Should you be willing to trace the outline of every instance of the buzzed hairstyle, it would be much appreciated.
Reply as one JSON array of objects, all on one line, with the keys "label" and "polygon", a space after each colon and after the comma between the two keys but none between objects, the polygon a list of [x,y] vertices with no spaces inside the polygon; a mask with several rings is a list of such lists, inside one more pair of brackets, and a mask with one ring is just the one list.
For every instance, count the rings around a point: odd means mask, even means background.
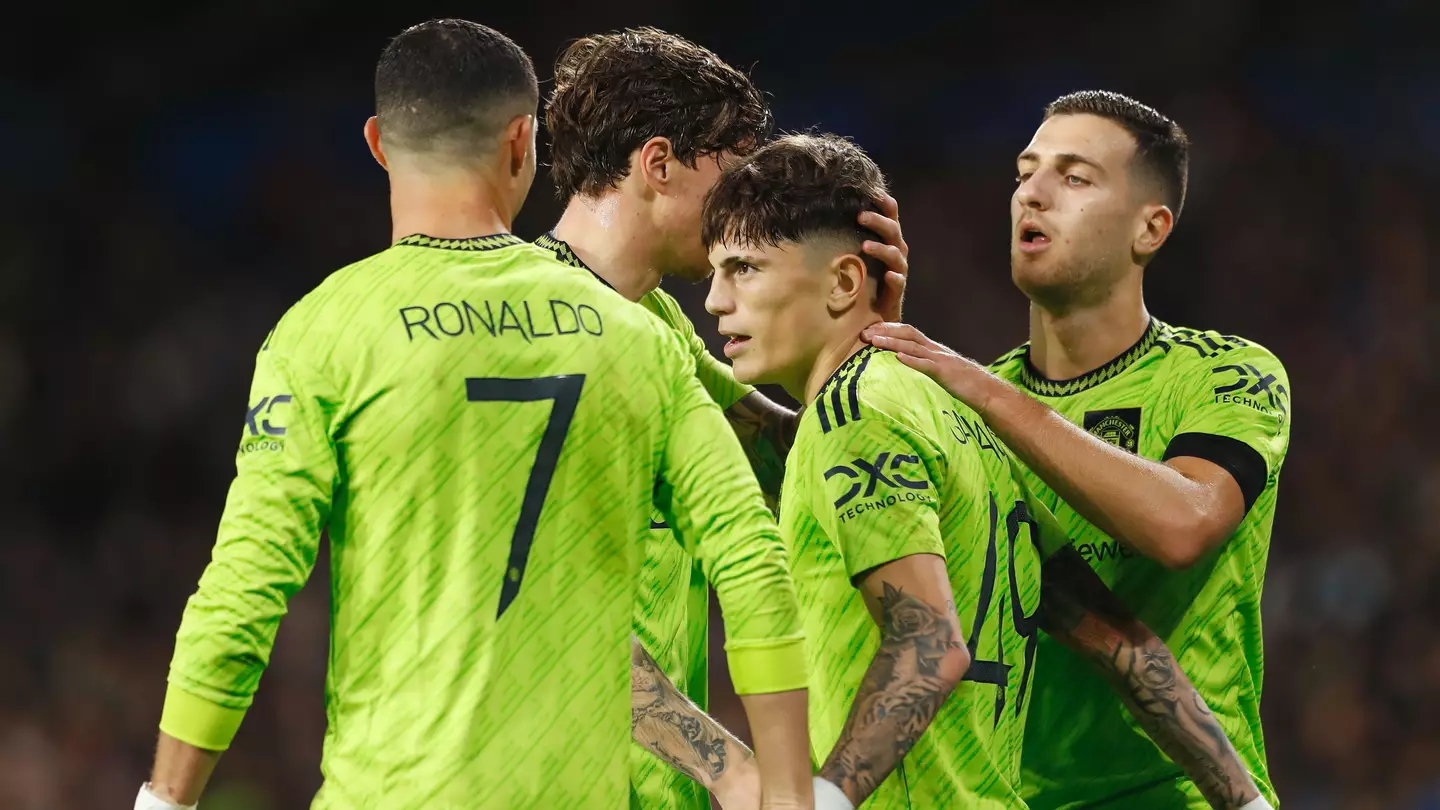
[{"label": "buzzed hairstyle", "polygon": [[646,27],[587,37],[570,44],[555,65],[554,88],[547,105],[545,123],[551,138],[551,176],[561,201],[579,194],[593,196],[615,186],[629,174],[630,155],[652,137],[665,137],[670,141],[679,162],[693,169],[698,158],[725,152],[746,153],[768,138],[774,124],[768,103],[748,77],[705,48],[676,35]]},{"label": "buzzed hairstyle", "polygon": [[395,37],[382,52],[375,74],[376,113],[383,143],[388,147],[416,153],[437,153],[460,157],[486,147],[516,115],[534,114],[540,97],[532,59],[512,40],[487,26],[459,19],[438,19],[412,26]]},{"label": "buzzed hairstyle", "polygon": [[870,277],[878,281],[884,277],[885,267],[877,260],[859,251],[864,240],[885,241],[856,222],[862,210],[879,211],[878,203],[887,193],[885,178],[876,164],[859,146],[837,134],[795,134],[776,139],[725,172],[708,195],[702,212],[702,239],[708,249],[718,243],[728,245],[778,246],[786,242],[798,243],[814,237],[831,237],[852,245],[864,261]]},{"label": "buzzed hairstyle", "polygon": [[1187,134],[1176,122],[1148,106],[1117,92],[1098,90],[1073,92],[1061,97],[1047,105],[1044,116],[1045,120],[1058,115],[1093,115],[1112,121],[1127,131],[1136,142],[1135,164],[1146,178],[1155,183],[1163,203],[1171,209],[1177,220],[1183,207],[1187,189],[1189,140]]}]

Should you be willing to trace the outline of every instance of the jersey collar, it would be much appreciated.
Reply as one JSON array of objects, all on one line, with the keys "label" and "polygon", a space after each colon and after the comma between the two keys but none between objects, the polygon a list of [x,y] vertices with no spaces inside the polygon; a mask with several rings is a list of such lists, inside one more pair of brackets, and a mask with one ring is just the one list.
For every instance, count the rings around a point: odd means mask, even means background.
[{"label": "jersey collar", "polygon": [[1117,376],[1150,351],[1157,343],[1162,331],[1162,324],[1152,316],[1145,331],[1136,343],[1124,352],[1100,367],[1077,377],[1064,380],[1053,380],[1046,377],[1031,363],[1029,343],[1025,346],[1022,357],[1021,379],[1025,387],[1039,395],[1052,397],[1069,396],[1092,388]]},{"label": "jersey collar", "polygon": [[600,282],[613,290],[615,289],[609,282],[597,273],[575,254],[572,248],[564,241],[557,238],[552,230],[542,235],[535,240],[534,244],[555,254],[558,260],[571,266],[589,271]]},{"label": "jersey collar", "polygon": [[410,246],[462,251],[486,251],[504,248],[525,243],[521,238],[507,233],[456,239],[442,239],[414,233],[397,241],[396,245]]},{"label": "jersey collar", "polygon": [[817,392],[815,399],[819,400],[828,394],[838,395],[837,392],[848,383],[851,391],[851,397],[856,396],[858,381],[868,364],[870,356],[879,351],[875,346],[867,344],[850,355],[830,376]]}]

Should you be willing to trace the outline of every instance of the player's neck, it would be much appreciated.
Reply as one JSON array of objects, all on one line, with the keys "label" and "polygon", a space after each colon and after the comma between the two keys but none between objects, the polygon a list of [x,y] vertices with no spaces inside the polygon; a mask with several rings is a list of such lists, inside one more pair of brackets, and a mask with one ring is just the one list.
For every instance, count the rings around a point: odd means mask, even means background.
[{"label": "player's neck", "polygon": [[595,197],[572,196],[554,231],[555,237],[568,244],[577,257],[627,299],[637,301],[660,285],[661,272],[653,261],[652,241],[646,237],[642,211],[632,210],[624,204],[624,197],[617,191]]},{"label": "player's neck", "polygon": [[1030,361],[1041,374],[1050,379],[1063,380],[1080,376],[1104,365],[1122,354],[1140,339],[1149,325],[1150,316],[1144,304],[1142,288],[1138,285],[1119,285],[1109,297],[1092,305],[1056,311],[1032,302],[1030,306]]},{"label": "player's neck", "polygon": [[795,383],[782,385],[786,391],[798,401],[807,405],[812,402],[836,371],[853,355],[868,345],[858,334],[867,327],[883,320],[878,314],[870,313],[861,314],[857,313],[855,317],[847,318],[824,344],[812,363],[807,376]]},{"label": "player's neck", "polygon": [[392,165],[390,176],[392,229],[392,242],[413,234],[421,234],[439,239],[462,239],[510,232],[512,222],[496,189],[479,173],[457,171],[440,174],[398,169]]}]

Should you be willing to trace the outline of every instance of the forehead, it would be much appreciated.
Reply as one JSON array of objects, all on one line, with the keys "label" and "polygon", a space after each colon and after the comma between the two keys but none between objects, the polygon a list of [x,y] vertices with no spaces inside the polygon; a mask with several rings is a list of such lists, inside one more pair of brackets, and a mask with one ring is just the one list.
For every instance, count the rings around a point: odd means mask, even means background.
[{"label": "forehead", "polygon": [[1061,154],[1079,155],[1108,169],[1125,165],[1134,154],[1136,145],[1132,136],[1118,124],[1102,117],[1085,114],[1055,115],[1042,123],[1023,152],[1043,160]]},{"label": "forehead", "polygon": [[791,249],[794,246],[777,246],[758,244],[717,243],[710,248],[709,257],[713,265],[717,268],[723,267],[728,262],[743,262],[756,265],[774,266],[787,264],[798,257],[800,251]]}]

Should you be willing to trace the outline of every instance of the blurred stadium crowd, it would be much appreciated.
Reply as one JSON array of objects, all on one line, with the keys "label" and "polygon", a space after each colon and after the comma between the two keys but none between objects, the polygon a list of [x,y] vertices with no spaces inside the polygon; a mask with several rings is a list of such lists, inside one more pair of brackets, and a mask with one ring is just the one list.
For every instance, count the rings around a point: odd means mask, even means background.
[{"label": "blurred stadium crowd", "polygon": [[[1176,234],[1149,272],[1150,309],[1170,323],[1235,332],[1272,348],[1290,369],[1295,414],[1265,592],[1267,747],[1281,798],[1290,810],[1440,809],[1440,427],[1429,409],[1440,396],[1440,197],[1440,61],[1434,4],[1381,0],[1360,10],[1322,5],[1293,18],[1231,0],[1070,18],[1056,7],[998,10],[981,2],[879,19],[817,9],[804,29],[765,21],[757,2],[711,12],[608,2],[567,12],[517,7],[480,20],[510,33],[534,55],[542,79],[564,40],[593,31],[649,22],[693,38],[752,71],[787,129],[815,125],[855,137],[890,175],[913,254],[908,318],[932,335],[987,361],[1025,339],[1025,301],[1007,279],[1007,207],[1014,162],[1050,97],[1095,85],[1132,93],[1179,120],[1195,141],[1190,197]],[[127,800],[149,763],[175,626],[208,555],[233,463],[254,353],[278,315],[328,273],[388,243],[385,180],[360,141],[374,60],[387,36],[426,17],[468,12],[444,7],[356,16],[334,4],[311,2],[132,13],[11,49],[0,77],[0,404],[0,805],[13,808],[104,807]],[[210,810],[304,807],[318,784],[328,617],[324,562],[286,620],[261,692],[204,805]],[[560,208],[542,179],[516,229],[532,239],[553,222]],[[744,725],[715,644],[713,710],[730,725]],[[704,289],[670,285],[705,335]]]}]

